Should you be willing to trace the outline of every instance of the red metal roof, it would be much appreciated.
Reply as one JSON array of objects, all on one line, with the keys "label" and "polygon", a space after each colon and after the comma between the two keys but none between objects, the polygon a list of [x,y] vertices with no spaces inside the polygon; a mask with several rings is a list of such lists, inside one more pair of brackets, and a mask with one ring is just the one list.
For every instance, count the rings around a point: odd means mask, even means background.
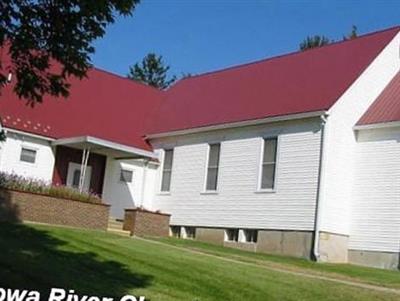
[{"label": "red metal roof", "polygon": [[151,122],[147,134],[153,134],[256,119],[329,109],[392,39],[399,32],[400,26],[386,30],[366,35],[353,40],[335,43],[321,48],[285,55],[188,78],[181,81],[167,91],[166,99],[162,102]]},{"label": "red metal roof", "polygon": [[400,71],[392,80],[384,90],[357,123],[357,125],[364,125],[382,123],[397,121],[400,121]]},{"label": "red metal roof", "polygon": [[3,126],[31,133],[53,138],[63,138],[88,135],[123,144],[147,150],[152,149],[143,139],[145,121],[150,111],[159,104],[162,93],[156,89],[140,84],[133,81],[98,69],[94,68],[88,72],[88,78],[83,80],[71,79],[70,97],[66,99],[46,96],[42,104],[38,104],[33,108],[26,105],[26,101],[18,99],[12,91],[11,85],[2,90],[0,98],[0,116],[2,120]]},{"label": "red metal roof", "polygon": [[32,108],[26,105],[26,102],[17,98],[9,86],[3,89],[0,98],[0,115],[4,126],[31,133],[54,138],[65,138],[77,136],[92,136],[148,150],[152,148],[143,140],[143,135],[249,120],[329,109],[342,94],[395,36],[399,31],[399,27],[371,34],[349,41],[336,43],[317,49],[290,54],[188,78],[180,81],[165,93],[152,88],[95,68],[89,71],[88,78],[81,81],[73,78],[69,99],[56,99],[46,96],[43,103]]}]

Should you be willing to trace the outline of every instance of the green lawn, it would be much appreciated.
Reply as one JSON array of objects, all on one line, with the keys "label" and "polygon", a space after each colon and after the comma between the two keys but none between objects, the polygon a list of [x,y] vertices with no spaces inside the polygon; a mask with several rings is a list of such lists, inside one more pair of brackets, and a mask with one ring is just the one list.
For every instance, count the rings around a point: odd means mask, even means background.
[{"label": "green lawn", "polygon": [[[166,246],[135,239],[126,238],[101,232],[69,229],[58,227],[0,224],[0,247],[2,251],[0,258],[0,288],[22,288],[39,290],[46,295],[50,287],[60,287],[74,290],[80,294],[92,294],[102,296],[120,297],[125,294],[145,295],[147,300],[195,300],[199,301],[206,300],[339,300],[399,300],[399,295],[390,294],[286,274],[267,270],[261,266],[248,266],[238,263],[227,262],[217,258],[195,254]],[[273,257],[253,258],[251,253],[230,253],[235,250],[226,249],[227,256],[241,256],[245,260],[261,260],[267,262]],[[286,264],[299,268],[296,263],[300,261],[282,258],[276,259]],[[182,247],[198,247],[210,250],[214,247],[195,243],[196,245],[187,245]],[[194,244],[189,242],[166,240],[167,244]],[[381,275],[392,275],[391,272],[372,270]],[[213,252],[225,252],[219,248]]]},{"label": "green lawn", "polygon": [[396,288],[400,289],[400,271],[394,271],[364,267],[347,264],[339,264],[317,263],[309,260],[290,257],[249,252],[195,241],[171,238],[164,238],[156,240],[174,246],[183,247],[188,249],[201,251],[205,253],[246,262],[261,264],[274,267],[288,269],[295,271],[306,271],[313,274],[339,278],[339,279],[355,281],[391,288]]}]

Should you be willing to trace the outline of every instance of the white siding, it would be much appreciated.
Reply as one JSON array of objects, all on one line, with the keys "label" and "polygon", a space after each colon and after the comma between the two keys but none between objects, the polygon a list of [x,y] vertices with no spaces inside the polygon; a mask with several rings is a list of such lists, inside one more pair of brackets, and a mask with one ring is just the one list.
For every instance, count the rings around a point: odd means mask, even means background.
[{"label": "white siding", "polygon": [[330,109],[327,127],[326,148],[326,168],[323,177],[323,185],[322,222],[321,229],[324,231],[343,234],[349,234],[351,218],[351,208],[353,183],[353,179],[355,172],[354,163],[356,159],[355,151],[356,143],[353,127],[362,115],[373,102],[394,76],[400,68],[399,50],[400,42],[400,35],[397,35],[365,71],[342,96],[334,106]]},{"label": "white siding", "polygon": [[[150,193],[149,186],[153,189],[154,185],[155,172],[152,163],[146,168],[145,185],[143,188],[144,172],[144,163],[140,160],[116,160],[108,156],[107,160],[103,188],[103,198],[105,202],[111,205],[110,212],[110,216],[117,218],[123,218],[124,214],[124,209],[142,206],[150,210],[150,200],[154,192],[154,188]],[[131,183],[120,182],[120,176],[121,168],[133,171],[133,176]]]},{"label": "white siding", "polygon": [[[268,229],[312,230],[314,226],[314,220],[319,161],[320,127],[319,119],[304,121],[294,121],[237,129],[223,130],[201,134],[161,139],[152,141],[153,146],[157,149],[174,147],[174,152],[171,189],[170,194],[156,194],[152,208],[172,214],[172,224],[217,227],[238,227]],[[261,155],[262,137],[279,135],[277,176],[276,183],[276,191],[271,193],[257,193],[257,186]],[[206,169],[207,143],[221,142],[221,151],[217,194],[203,194]],[[158,172],[157,189],[160,189],[160,172]]]},{"label": "white siding", "polygon": [[[0,170],[4,172],[11,173],[26,177],[39,179],[49,183],[52,181],[55,157],[53,148],[51,147],[50,142],[43,139],[35,138],[25,135],[8,132],[6,141],[1,144]],[[29,163],[20,161],[21,147],[26,147],[34,149],[37,151],[35,163]]]},{"label": "white siding", "polygon": [[400,252],[400,142],[400,128],[394,129],[385,129],[366,131],[361,131],[358,138],[356,166],[357,171],[354,182],[354,201],[352,205],[352,220],[349,247],[351,249],[375,251]]}]

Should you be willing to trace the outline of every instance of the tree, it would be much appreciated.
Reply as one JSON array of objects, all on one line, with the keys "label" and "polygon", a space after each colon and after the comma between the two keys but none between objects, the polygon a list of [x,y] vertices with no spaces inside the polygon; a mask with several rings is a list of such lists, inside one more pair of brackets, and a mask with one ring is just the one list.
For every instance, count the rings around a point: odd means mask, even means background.
[{"label": "tree", "polygon": [[[31,106],[40,101],[41,103],[45,94],[67,97],[69,93],[68,77],[76,77],[80,79],[86,76],[87,71],[90,67],[90,55],[95,51],[91,44],[94,40],[104,35],[106,26],[115,21],[115,15],[120,14],[124,16],[131,15],[140,0],[110,0],[98,1],[76,0],[72,1],[54,0],[8,0],[0,2],[0,92],[12,76],[14,92],[21,98],[26,99]],[[6,138],[4,132],[0,131],[0,142]]]},{"label": "tree", "polygon": [[[301,43],[299,47],[301,51],[304,51],[309,49],[321,47],[329,44],[333,42],[335,42],[335,40],[331,40],[324,36],[317,35],[309,37],[308,37]],[[358,37],[357,28],[354,24],[349,34],[345,36],[343,36],[343,41],[354,39]]]},{"label": "tree", "polygon": [[354,39],[358,37],[357,28],[355,25],[353,25],[351,31],[347,36],[343,36],[343,39],[344,41]]},{"label": "tree", "polygon": [[129,78],[159,89],[165,89],[167,88],[176,81],[176,76],[174,75],[168,78],[168,72],[171,67],[165,64],[161,55],[159,56],[154,53],[149,53],[144,57],[140,63],[137,63],[129,68],[129,72],[127,76]]},{"label": "tree", "polygon": [[[131,15],[140,0],[110,0],[98,1],[76,0],[72,1],[52,0],[9,0],[0,2],[0,47],[2,51],[9,52],[0,56],[0,90],[7,82],[7,77],[10,72],[13,74],[14,90],[19,97],[24,98],[33,106],[36,102],[42,102],[44,94],[67,97],[69,89],[68,78],[72,77],[83,78],[90,67],[90,54],[94,53],[94,48],[91,44],[94,40],[104,35],[106,26],[114,22],[116,14]],[[5,63],[5,54],[11,61],[8,68]]]},{"label": "tree", "polygon": [[301,43],[299,47],[301,51],[304,51],[309,49],[321,47],[330,43],[331,42],[328,37],[317,35],[313,36],[309,36]]}]

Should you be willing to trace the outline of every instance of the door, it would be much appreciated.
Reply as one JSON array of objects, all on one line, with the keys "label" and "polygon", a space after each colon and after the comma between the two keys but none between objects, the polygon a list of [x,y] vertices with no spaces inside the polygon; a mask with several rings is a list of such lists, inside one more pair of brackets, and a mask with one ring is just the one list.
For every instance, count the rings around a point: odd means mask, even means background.
[{"label": "door", "polygon": [[[76,189],[79,189],[79,182],[81,171],[81,165],[76,163],[70,162],[68,166],[67,180],[66,183],[67,186],[72,187]],[[83,191],[88,192],[89,192],[90,188],[91,174],[91,166],[87,166],[83,186]]]}]

